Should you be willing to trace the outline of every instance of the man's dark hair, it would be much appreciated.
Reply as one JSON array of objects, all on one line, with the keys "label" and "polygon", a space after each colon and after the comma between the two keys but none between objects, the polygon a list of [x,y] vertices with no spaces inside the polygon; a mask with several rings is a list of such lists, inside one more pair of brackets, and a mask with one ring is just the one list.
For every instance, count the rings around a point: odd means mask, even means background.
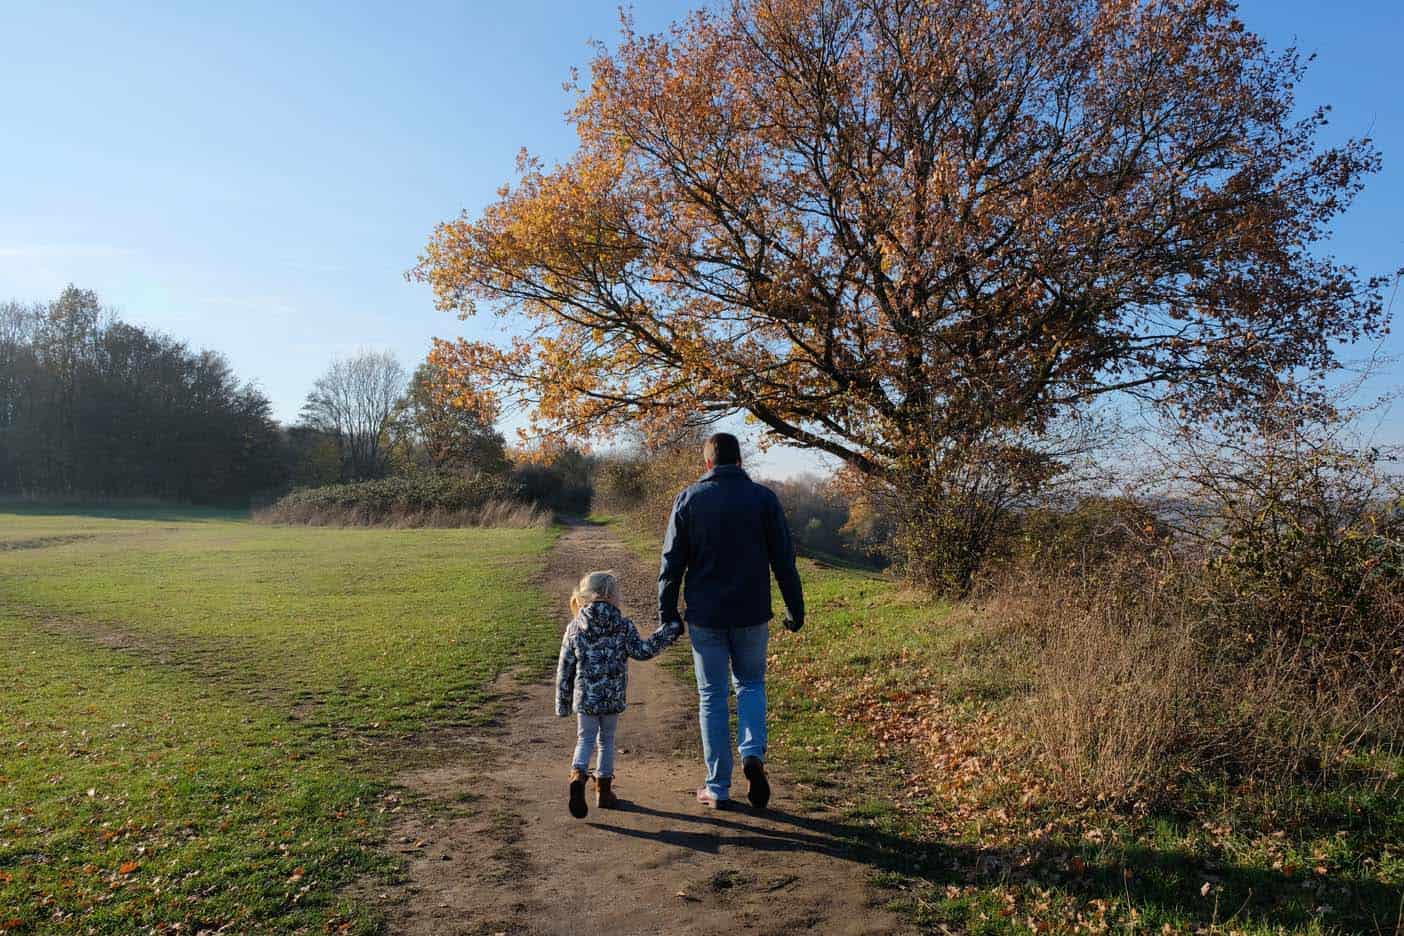
[{"label": "man's dark hair", "polygon": [[705,460],[715,466],[739,464],[741,459],[740,447],[738,439],[730,433],[715,433],[706,440],[703,451]]}]

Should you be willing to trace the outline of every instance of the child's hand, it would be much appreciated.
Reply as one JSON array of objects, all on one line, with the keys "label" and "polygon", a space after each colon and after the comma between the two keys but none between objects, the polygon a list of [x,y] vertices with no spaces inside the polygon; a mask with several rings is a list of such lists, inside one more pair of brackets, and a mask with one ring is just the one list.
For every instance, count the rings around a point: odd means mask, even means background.
[{"label": "child's hand", "polygon": [[667,646],[671,646],[682,638],[684,631],[684,623],[680,620],[676,620],[662,624],[662,630]]}]

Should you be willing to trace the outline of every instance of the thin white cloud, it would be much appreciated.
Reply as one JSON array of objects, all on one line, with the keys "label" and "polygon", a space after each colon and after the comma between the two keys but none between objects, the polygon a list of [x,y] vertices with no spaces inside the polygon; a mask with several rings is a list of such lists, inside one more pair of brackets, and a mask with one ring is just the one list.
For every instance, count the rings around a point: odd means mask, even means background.
[{"label": "thin white cloud", "polygon": [[213,295],[199,298],[195,302],[207,305],[228,307],[256,311],[292,314],[297,312],[297,308],[286,300],[277,296],[245,296]]},{"label": "thin white cloud", "polygon": [[111,245],[32,245],[10,246],[0,245],[0,259],[22,259],[43,260],[77,258],[105,258],[129,256],[137,252],[133,249]]},{"label": "thin white cloud", "polygon": [[340,273],[347,272],[351,269],[343,264],[320,263],[289,260],[281,262],[282,268],[302,273]]}]

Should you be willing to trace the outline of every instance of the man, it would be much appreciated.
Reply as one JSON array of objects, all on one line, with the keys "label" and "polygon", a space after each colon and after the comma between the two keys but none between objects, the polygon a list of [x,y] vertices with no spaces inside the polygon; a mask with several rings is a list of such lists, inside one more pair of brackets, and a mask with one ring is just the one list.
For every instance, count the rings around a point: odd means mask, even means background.
[{"label": "man", "polygon": [[767,742],[765,679],[769,624],[772,617],[770,575],[773,571],[789,614],[785,626],[797,632],[804,622],[803,594],[787,523],[777,497],[767,488],[752,481],[742,468],[738,439],[729,433],[716,433],[706,440],[703,454],[708,472],[676,498],[664,543],[659,583],[660,618],[664,624],[679,620],[679,588],[685,583],[684,596],[699,694],[699,716],[707,774],[706,785],[697,791],[698,802],[717,809],[729,803],[732,766],[729,692],[734,685],[737,698],[738,745],[751,804],[760,810],[769,802],[770,790],[764,766]]}]

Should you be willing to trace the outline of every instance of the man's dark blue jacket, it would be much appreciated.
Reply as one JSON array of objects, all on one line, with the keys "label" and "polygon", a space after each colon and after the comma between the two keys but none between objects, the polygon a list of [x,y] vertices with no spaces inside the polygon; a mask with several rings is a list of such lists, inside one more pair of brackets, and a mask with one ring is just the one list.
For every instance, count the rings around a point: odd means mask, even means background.
[{"label": "man's dark blue jacket", "polygon": [[789,529],[777,496],[769,489],[752,481],[739,465],[716,466],[676,498],[664,543],[659,581],[660,616],[663,622],[678,620],[679,587],[685,583],[686,621],[692,627],[725,628],[759,625],[772,619],[770,574],[773,570],[789,613],[796,622],[804,622],[804,601]]}]

